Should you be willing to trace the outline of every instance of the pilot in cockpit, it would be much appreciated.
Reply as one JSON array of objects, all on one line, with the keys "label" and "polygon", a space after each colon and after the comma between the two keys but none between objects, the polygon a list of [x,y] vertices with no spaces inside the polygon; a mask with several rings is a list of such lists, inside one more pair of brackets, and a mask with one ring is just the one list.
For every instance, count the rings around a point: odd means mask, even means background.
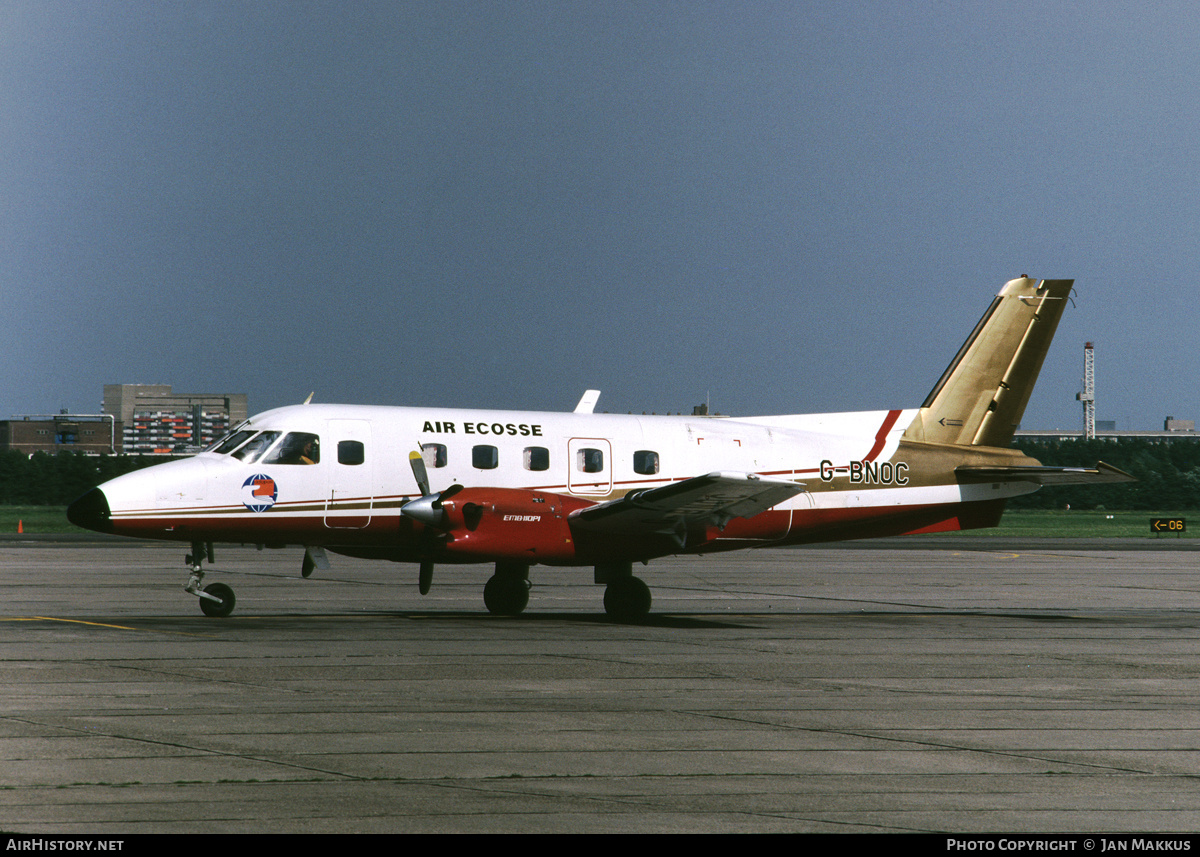
[{"label": "pilot in cockpit", "polygon": [[290,433],[285,439],[281,447],[277,463],[286,464],[313,465],[320,461],[319,440],[316,435],[305,433]]}]

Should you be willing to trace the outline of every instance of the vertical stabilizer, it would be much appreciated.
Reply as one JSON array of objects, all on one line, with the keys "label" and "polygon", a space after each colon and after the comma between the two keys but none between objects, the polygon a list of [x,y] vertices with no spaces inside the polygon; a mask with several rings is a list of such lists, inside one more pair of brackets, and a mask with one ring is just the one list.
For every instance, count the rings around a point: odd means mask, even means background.
[{"label": "vertical stabilizer", "polygon": [[1033,280],[1021,277],[1005,284],[924,403],[915,419],[905,432],[904,440],[950,444],[1007,447],[1023,414],[1072,287],[1073,280]]}]

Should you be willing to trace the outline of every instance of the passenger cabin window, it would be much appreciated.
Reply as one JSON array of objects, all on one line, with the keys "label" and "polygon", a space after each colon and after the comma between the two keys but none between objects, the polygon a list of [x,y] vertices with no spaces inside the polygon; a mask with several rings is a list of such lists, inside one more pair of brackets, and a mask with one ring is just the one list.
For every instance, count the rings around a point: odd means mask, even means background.
[{"label": "passenger cabin window", "polygon": [[427,468],[441,468],[447,466],[447,448],[444,444],[430,443],[421,446],[422,457]]},{"label": "passenger cabin window", "polygon": [[490,445],[478,445],[473,447],[472,454],[472,462],[474,468],[481,469],[494,469],[498,467],[498,448]]},{"label": "passenger cabin window", "polygon": [[602,450],[591,448],[581,448],[576,451],[576,469],[585,473],[595,473],[603,471],[604,467],[604,458]]},{"label": "passenger cabin window", "polygon": [[339,464],[348,465],[360,465],[364,463],[365,459],[365,450],[364,445],[361,441],[348,440],[338,441],[338,460]]},{"label": "passenger cabin window", "polygon": [[633,466],[636,473],[646,475],[658,474],[660,468],[659,457],[657,452],[645,450],[634,451],[633,462]]},{"label": "passenger cabin window", "polygon": [[275,441],[282,433],[269,431],[260,433],[233,453],[233,457],[247,463],[254,463]]},{"label": "passenger cabin window", "polygon": [[309,433],[297,432],[292,432],[287,434],[282,442],[276,447],[263,459],[263,463],[270,464],[299,465],[309,465],[318,463],[320,459],[320,444],[318,435]]},{"label": "passenger cabin window", "polygon": [[549,449],[541,447],[526,447],[523,452],[523,465],[526,470],[535,471],[545,471],[549,469]]}]

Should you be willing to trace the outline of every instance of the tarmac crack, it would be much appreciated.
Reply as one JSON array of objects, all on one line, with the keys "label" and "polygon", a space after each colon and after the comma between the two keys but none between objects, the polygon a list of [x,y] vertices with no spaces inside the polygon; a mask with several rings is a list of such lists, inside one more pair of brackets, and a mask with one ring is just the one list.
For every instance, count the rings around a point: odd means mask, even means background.
[{"label": "tarmac crack", "polygon": [[211,676],[182,671],[175,671],[158,668],[151,668],[113,661],[76,661],[67,661],[87,668],[99,664],[111,668],[152,675],[215,684],[225,684],[233,686],[306,695],[315,692],[276,684],[267,684],[235,680],[217,675]]},{"label": "tarmac crack", "polygon": [[260,755],[227,751],[190,744],[180,741],[172,741],[122,734],[90,728],[82,728],[7,715],[0,715],[1,720],[86,736],[90,738],[102,737],[117,741],[125,741],[157,747],[164,747],[218,757],[251,761],[296,770],[320,774],[341,780],[358,781],[370,779],[355,775],[287,761]]},{"label": "tarmac crack", "polygon": [[1092,769],[1102,771],[1149,775],[1155,771],[1088,762],[1058,759],[1045,755],[993,749],[911,738],[905,738],[857,730],[844,730],[820,727],[783,725],[764,719],[733,716],[700,711],[686,712],[701,717],[780,729],[880,741],[941,750],[948,750],[1042,762],[1076,768]]}]

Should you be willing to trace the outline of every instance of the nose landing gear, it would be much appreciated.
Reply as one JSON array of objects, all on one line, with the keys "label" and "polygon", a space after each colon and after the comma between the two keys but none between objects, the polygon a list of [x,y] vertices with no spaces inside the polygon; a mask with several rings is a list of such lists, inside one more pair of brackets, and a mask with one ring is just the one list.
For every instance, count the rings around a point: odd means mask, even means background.
[{"label": "nose landing gear", "polygon": [[197,542],[192,544],[192,552],[185,556],[185,562],[190,568],[189,578],[184,587],[185,591],[198,597],[201,611],[208,617],[224,617],[231,614],[237,601],[232,588],[222,583],[215,583],[201,589],[204,573],[201,565],[206,558],[210,564],[214,559],[213,544]]},{"label": "nose landing gear", "polygon": [[224,617],[230,615],[234,608],[236,600],[233,590],[229,586],[219,583],[215,583],[208,586],[200,594],[200,609],[208,617]]}]

